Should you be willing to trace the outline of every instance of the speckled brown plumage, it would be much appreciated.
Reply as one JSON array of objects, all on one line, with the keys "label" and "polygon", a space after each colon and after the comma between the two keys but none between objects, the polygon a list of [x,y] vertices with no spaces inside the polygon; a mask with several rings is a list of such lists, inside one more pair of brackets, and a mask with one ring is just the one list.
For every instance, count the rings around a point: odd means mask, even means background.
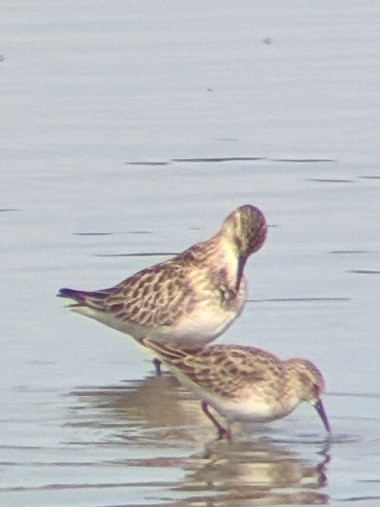
[{"label": "speckled brown plumage", "polygon": [[207,405],[211,406],[226,418],[229,424],[236,420],[255,421],[269,421],[289,415],[301,401],[306,401],[312,404],[317,410],[328,432],[329,425],[320,399],[324,391],[324,380],[322,374],[314,364],[307,360],[298,358],[283,361],[271,353],[254,347],[234,345],[217,345],[180,349],[145,338],[144,344],[154,352],[173,372],[183,384],[192,390],[202,399],[204,410],[223,434],[228,432],[208,413]]},{"label": "speckled brown plumage", "polygon": [[220,335],[241,313],[246,299],[246,284],[243,273],[247,257],[262,247],[265,240],[267,229],[266,221],[260,210],[250,205],[245,205],[236,209],[224,220],[221,230],[209,240],[196,244],[174,258],[138,272],[111,288],[95,291],[85,291],[70,289],[60,289],[58,296],[74,299],[74,303],[68,306],[74,311],[95,319],[109,326],[131,335],[139,341],[146,337],[161,341],[179,345],[194,344],[205,344]]}]

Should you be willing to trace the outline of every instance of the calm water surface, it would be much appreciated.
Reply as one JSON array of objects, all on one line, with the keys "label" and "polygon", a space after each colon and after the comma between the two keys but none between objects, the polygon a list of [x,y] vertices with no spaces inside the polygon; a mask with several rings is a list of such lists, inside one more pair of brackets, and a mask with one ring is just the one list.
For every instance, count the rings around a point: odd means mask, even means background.
[{"label": "calm water surface", "polygon": [[[1,135],[0,140],[1,313],[0,336],[0,504],[7,506],[152,506],[348,505],[374,506],[380,503],[379,285],[380,281],[380,101],[379,32],[380,6],[377,2],[301,3],[296,1],[236,2],[63,2],[59,6],[43,0],[32,2],[17,0],[0,6]],[[327,380],[326,408],[334,431],[329,441],[313,409],[301,406],[291,417],[268,425],[239,427],[233,444],[215,441],[213,428],[200,410],[198,402],[170,376],[154,377],[150,360],[130,338],[70,312],[54,297],[59,286],[94,288],[112,285],[141,268],[160,261],[215,232],[228,212],[245,202],[261,206],[271,226],[266,245],[246,266],[251,292],[243,315],[218,341],[258,345],[283,357],[304,356],[318,363]]]}]

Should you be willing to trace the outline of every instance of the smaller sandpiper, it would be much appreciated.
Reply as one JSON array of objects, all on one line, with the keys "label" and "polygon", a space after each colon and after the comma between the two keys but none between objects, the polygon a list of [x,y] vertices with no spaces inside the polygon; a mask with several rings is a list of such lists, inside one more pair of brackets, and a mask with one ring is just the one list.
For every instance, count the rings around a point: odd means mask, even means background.
[{"label": "smaller sandpiper", "polygon": [[[202,409],[217,428],[219,438],[232,439],[231,426],[234,422],[267,422],[282,418],[292,413],[299,404],[304,401],[309,403],[315,408],[328,432],[330,432],[330,426],[321,399],[325,386],[322,374],[314,364],[306,359],[296,358],[283,361],[271,353],[254,347],[235,345],[214,345],[189,349],[180,349],[146,338],[143,343],[156,354],[159,358],[177,377],[180,382],[195,393],[202,401]],[[226,427],[209,411],[210,406],[227,420]]]}]

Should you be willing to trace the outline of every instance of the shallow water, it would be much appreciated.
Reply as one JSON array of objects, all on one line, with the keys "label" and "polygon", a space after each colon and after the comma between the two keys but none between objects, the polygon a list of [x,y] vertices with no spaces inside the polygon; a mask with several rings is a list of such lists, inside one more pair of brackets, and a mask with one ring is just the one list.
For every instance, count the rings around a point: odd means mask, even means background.
[{"label": "shallow water", "polygon": [[[58,6],[42,0],[31,2],[15,0],[0,7],[2,93],[0,207],[2,281],[0,335],[0,501],[1,505],[170,506],[325,504],[377,505],[380,500],[379,288],[380,252],[379,36],[380,5],[375,2],[314,3],[284,2],[188,2],[64,2]],[[248,201],[262,208],[271,226],[265,247],[248,262],[249,298],[243,315],[218,341],[255,344],[283,357],[304,356],[316,362],[327,380],[326,407],[334,433],[328,441],[313,410],[302,406],[289,418],[267,425],[238,427],[234,443],[216,442],[214,432],[195,400],[170,376],[154,377],[150,360],[131,339],[82,317],[71,314],[55,296],[58,287],[98,288],[111,285],[137,270],[161,260],[214,233],[231,209]]]}]

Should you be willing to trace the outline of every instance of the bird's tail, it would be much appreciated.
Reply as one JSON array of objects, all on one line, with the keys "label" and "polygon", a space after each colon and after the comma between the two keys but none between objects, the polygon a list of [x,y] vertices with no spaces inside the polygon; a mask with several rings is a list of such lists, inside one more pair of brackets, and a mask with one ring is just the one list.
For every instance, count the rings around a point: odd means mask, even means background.
[{"label": "bird's tail", "polygon": [[93,298],[99,300],[103,299],[109,295],[109,291],[105,290],[91,291],[86,291],[67,288],[60,288],[57,294],[58,297],[68,298],[73,300],[79,305],[86,305],[86,298]]}]

